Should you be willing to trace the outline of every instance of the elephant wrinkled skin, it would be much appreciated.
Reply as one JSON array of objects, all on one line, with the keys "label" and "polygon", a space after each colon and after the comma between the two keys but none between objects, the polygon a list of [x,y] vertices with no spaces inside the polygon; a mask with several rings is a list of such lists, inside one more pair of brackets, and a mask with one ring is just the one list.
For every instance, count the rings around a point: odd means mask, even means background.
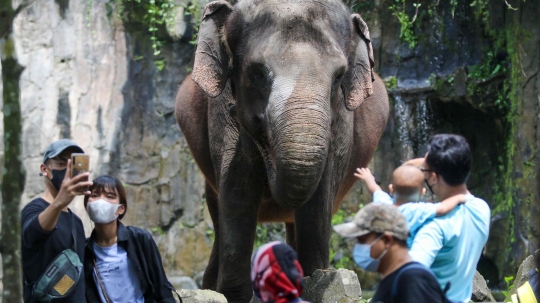
[{"label": "elephant wrinkled skin", "polygon": [[372,72],[373,60],[368,28],[358,13],[351,15],[340,0],[241,0],[234,7],[222,0],[206,5],[200,29],[193,72],[182,84],[177,94],[175,115],[196,161],[206,178],[206,199],[215,230],[215,241],[202,286],[223,293],[230,302],[247,302],[251,298],[250,261],[257,222],[281,221],[286,223],[287,241],[297,250],[300,262],[307,275],[328,266],[331,217],[355,181],[353,174],[355,168],[365,166],[370,161],[387,122],[389,106],[386,90],[380,78]]}]

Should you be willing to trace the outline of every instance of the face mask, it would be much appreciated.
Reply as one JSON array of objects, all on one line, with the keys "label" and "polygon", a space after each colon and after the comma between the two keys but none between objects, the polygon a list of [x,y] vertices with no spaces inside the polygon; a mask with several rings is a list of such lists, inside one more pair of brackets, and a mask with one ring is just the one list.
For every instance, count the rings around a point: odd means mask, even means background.
[{"label": "face mask", "polygon": [[353,252],[353,258],[356,264],[366,271],[376,272],[380,265],[380,261],[384,256],[387,253],[388,249],[385,249],[381,255],[377,259],[373,259],[370,255],[371,251],[371,247],[378,241],[382,238],[383,234],[370,244],[362,244],[356,243]]},{"label": "face mask", "polygon": [[104,224],[109,223],[115,220],[119,216],[115,214],[117,210],[122,204],[113,204],[102,199],[100,199],[95,201],[87,203],[87,208],[86,208],[90,218],[93,222],[98,223]]},{"label": "face mask", "polygon": [[59,191],[61,187],[63,180],[65,177],[65,176],[67,169],[62,169],[64,170],[51,170],[53,178],[51,179],[49,179],[54,187],[55,187],[57,191]]}]

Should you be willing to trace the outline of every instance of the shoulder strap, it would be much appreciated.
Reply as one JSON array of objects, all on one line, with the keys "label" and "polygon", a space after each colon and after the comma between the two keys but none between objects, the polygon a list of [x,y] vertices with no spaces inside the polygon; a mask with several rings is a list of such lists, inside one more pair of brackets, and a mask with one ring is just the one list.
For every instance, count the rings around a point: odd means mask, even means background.
[{"label": "shoulder strap", "polygon": [[76,254],[77,252],[77,243],[76,230],[75,223],[74,214],[70,209],[71,215],[71,230],[74,242],[73,249]]},{"label": "shoulder strap", "polygon": [[[419,269],[426,270],[426,267],[424,265],[414,262],[413,263],[409,263],[403,266],[399,269],[392,285],[391,293],[392,299],[397,295],[397,291],[398,283],[400,277],[402,273],[408,270],[413,269]],[[427,270],[432,276],[433,274],[431,271]]]},{"label": "shoulder strap", "polygon": [[95,259],[95,256],[93,260],[94,262],[94,269],[101,289],[104,297],[107,303],[111,303],[111,302],[107,294],[104,286],[99,273]]}]

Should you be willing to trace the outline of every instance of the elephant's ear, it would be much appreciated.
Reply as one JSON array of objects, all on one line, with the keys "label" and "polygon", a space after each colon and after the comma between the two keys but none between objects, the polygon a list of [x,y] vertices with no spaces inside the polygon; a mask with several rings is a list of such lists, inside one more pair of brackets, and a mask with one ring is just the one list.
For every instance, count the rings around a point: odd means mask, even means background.
[{"label": "elephant's ear", "polygon": [[230,58],[226,47],[221,38],[222,28],[232,10],[232,6],[227,2],[222,0],[218,0],[207,4],[205,8],[199,30],[198,39],[193,69],[192,78],[204,91],[209,97],[215,97],[221,94],[229,77],[230,68],[229,63]]},{"label": "elephant's ear", "polygon": [[342,81],[342,87],[344,94],[346,106],[348,110],[354,110],[369,96],[373,93],[373,73],[372,69],[374,64],[373,55],[373,51],[370,39],[368,27],[359,14],[352,14],[353,36],[352,49],[349,55],[348,65],[348,70]]}]

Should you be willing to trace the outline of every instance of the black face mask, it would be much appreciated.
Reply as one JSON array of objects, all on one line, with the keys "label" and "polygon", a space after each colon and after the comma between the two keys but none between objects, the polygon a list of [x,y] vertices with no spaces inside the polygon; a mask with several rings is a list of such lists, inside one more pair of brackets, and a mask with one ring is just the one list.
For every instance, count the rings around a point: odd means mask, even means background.
[{"label": "black face mask", "polygon": [[66,169],[60,170],[51,170],[53,178],[51,179],[50,180],[52,184],[56,189],[58,192],[60,189],[67,170],[67,167]]}]

